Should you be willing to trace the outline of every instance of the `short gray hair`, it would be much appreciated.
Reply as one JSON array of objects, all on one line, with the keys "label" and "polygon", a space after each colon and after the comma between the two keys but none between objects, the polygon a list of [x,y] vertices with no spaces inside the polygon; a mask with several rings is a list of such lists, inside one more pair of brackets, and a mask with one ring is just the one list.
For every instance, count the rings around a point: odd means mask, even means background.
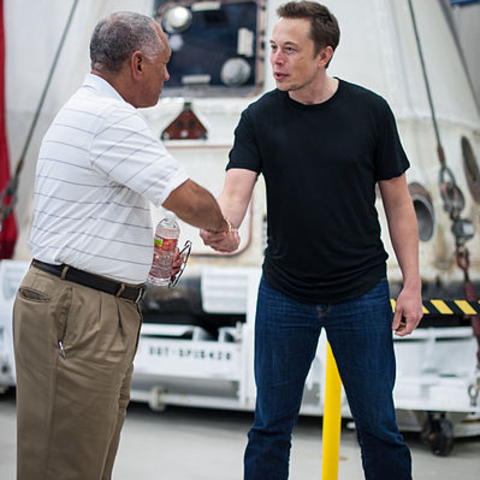
[{"label": "short gray hair", "polygon": [[111,14],[98,22],[93,32],[90,43],[91,70],[113,73],[118,73],[127,59],[137,50],[142,52],[149,60],[153,60],[166,47],[159,37],[152,18],[135,12],[117,12]]}]

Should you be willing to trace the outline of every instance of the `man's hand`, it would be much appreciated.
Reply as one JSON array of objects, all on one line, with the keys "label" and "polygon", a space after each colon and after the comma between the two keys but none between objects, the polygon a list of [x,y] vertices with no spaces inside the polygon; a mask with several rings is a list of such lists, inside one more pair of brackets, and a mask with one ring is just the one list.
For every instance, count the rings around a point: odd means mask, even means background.
[{"label": "man's hand", "polygon": [[184,257],[180,256],[179,250],[180,249],[176,248],[172,261],[170,273],[172,279],[176,277],[180,270],[183,262],[183,258]]},{"label": "man's hand", "polygon": [[200,235],[205,245],[210,247],[216,251],[223,253],[230,253],[236,250],[239,246],[240,242],[240,238],[238,234],[238,229],[232,228],[228,234],[224,232],[220,233],[212,233],[205,230],[200,230]]},{"label": "man's hand", "polygon": [[394,317],[392,325],[392,330],[394,330],[396,335],[402,337],[411,334],[418,325],[423,316],[423,313],[421,295],[418,288],[409,290],[405,288],[401,292],[397,299]]}]

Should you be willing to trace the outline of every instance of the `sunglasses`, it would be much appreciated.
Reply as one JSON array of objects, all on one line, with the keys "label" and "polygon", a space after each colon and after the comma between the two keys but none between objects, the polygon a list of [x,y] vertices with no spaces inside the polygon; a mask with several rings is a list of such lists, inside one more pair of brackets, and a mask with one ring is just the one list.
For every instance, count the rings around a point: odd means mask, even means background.
[{"label": "sunglasses", "polygon": [[179,253],[180,257],[182,258],[182,262],[179,271],[175,277],[172,277],[168,285],[169,289],[175,287],[178,283],[186,267],[186,265],[190,256],[192,246],[192,242],[188,239]]}]

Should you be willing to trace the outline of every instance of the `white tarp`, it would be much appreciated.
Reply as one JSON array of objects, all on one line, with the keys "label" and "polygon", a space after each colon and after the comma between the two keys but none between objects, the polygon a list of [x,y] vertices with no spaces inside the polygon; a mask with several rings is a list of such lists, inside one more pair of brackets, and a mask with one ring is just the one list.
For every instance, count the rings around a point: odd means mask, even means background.
[{"label": "white tarp", "polygon": [[[23,149],[33,117],[43,90],[73,4],[74,0],[5,0],[4,5],[4,17],[6,37],[6,88],[7,132],[9,148],[11,172],[13,172]],[[26,244],[29,232],[34,172],[37,153],[42,137],[59,108],[80,85],[85,75],[89,70],[89,42],[92,31],[98,20],[112,11],[125,10],[132,10],[151,15],[153,8],[153,0],[80,0],[77,6],[42,112],[28,152],[20,180],[18,200],[16,215],[20,235],[17,243],[16,258],[27,259],[31,256]]]},{"label": "white tarp", "polygon": [[[446,234],[438,235],[431,248],[424,245],[422,255],[434,266],[438,264],[437,253],[451,261],[453,250],[449,224],[438,195],[438,175],[439,165],[429,106],[407,0],[324,0],[339,19],[342,33],[341,41],[330,68],[332,74],[363,85],[380,93],[389,101],[397,117],[402,138],[413,167],[409,172],[409,180],[421,183],[431,193],[438,216],[436,221],[445,223]],[[67,19],[74,0],[9,0],[5,2],[6,48],[7,122],[11,167],[13,171],[21,151]],[[480,227],[479,207],[469,198],[462,160],[461,137],[466,136],[472,144],[478,158],[480,150],[480,121],[471,90],[439,0],[413,0],[414,8],[440,130],[448,164],[456,173],[458,182],[466,197],[465,215],[473,220],[478,231]],[[153,12],[153,0],[81,0],[79,4],[32,142],[21,178],[18,205],[16,211],[20,234],[15,258],[26,259],[30,256],[25,242],[29,232],[34,169],[38,146],[45,131],[57,110],[78,87],[89,68],[88,45],[92,29],[99,18],[114,10],[134,10],[148,14]],[[211,101],[199,102],[193,106],[206,119],[211,135],[202,147],[212,146],[212,152],[221,152],[220,158],[209,157],[204,160],[212,163],[212,168],[195,168],[200,163],[192,157],[203,155],[199,149],[178,146],[171,152],[182,161],[193,178],[215,192],[220,186],[226,158],[214,143],[222,144],[227,152],[239,113],[253,98]],[[164,101],[153,111],[144,112],[156,132],[175,118],[174,110],[183,104]],[[275,11],[281,1],[267,1],[267,43],[276,18]],[[479,234],[470,244],[473,264],[480,262]],[[274,87],[269,63],[266,57],[265,85],[261,93]]]}]

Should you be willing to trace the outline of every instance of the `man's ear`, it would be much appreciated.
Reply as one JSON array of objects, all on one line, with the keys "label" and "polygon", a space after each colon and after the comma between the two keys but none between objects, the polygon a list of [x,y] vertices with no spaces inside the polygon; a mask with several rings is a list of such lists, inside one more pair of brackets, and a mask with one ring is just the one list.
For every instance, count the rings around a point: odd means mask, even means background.
[{"label": "man's ear", "polygon": [[318,56],[319,58],[319,66],[325,67],[330,61],[332,57],[334,52],[331,46],[328,46],[321,49]]},{"label": "man's ear", "polygon": [[135,51],[132,55],[130,59],[130,69],[131,67],[132,76],[136,79],[141,77],[143,73],[144,63],[144,58],[141,52],[139,51]]}]

